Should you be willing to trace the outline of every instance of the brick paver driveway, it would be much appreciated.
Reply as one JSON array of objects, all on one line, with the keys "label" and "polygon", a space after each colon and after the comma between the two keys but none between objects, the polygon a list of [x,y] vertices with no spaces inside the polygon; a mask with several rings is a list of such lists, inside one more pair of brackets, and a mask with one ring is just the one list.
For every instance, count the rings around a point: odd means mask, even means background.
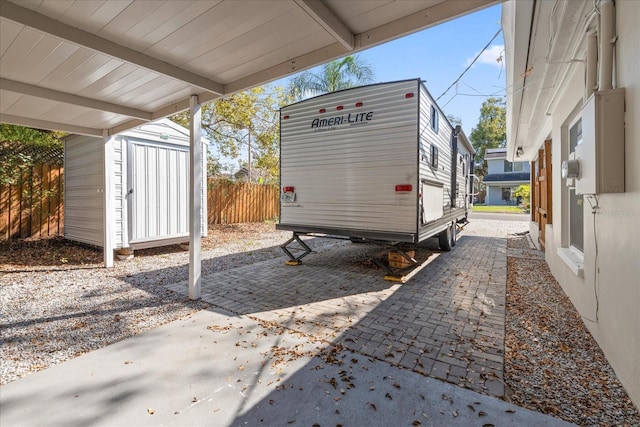
[{"label": "brick paver driveway", "polygon": [[[508,234],[525,231],[528,225],[524,216],[522,221],[500,221],[482,220],[472,221],[459,236],[458,244],[451,253],[434,251],[424,268],[403,285],[383,280],[384,273],[366,261],[370,255],[380,251],[381,247],[340,242],[322,246],[316,241],[311,246],[318,251],[305,258],[303,266],[284,266],[284,257],[205,276],[202,285],[202,298],[216,307],[298,332],[313,341],[322,340],[329,344],[487,394],[500,397],[504,394],[503,373],[506,266],[506,238]],[[186,293],[185,281],[168,286],[177,292]]]}]

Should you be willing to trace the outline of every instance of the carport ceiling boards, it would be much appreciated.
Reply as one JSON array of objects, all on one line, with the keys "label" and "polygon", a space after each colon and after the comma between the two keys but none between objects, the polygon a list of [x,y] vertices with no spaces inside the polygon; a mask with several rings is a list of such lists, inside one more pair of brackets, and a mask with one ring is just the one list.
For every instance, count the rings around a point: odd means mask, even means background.
[{"label": "carport ceiling boards", "polygon": [[201,103],[274,80],[348,54],[356,52],[497,3],[500,0],[424,0],[420,1],[268,0],[196,0],[97,0],[0,0],[0,122],[88,135],[111,135],[189,108],[190,95],[197,95]]}]

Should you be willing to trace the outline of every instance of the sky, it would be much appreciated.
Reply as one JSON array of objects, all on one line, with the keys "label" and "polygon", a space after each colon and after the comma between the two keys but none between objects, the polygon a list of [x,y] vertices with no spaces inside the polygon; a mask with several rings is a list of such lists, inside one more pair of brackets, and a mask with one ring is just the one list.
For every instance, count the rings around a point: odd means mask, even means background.
[{"label": "sky", "polygon": [[[369,49],[359,53],[360,57],[371,65],[375,73],[374,83],[419,78],[423,80],[432,97],[439,98],[450,85],[454,83],[500,29],[501,5],[497,5]],[[482,103],[489,96],[504,97],[506,84],[504,62],[497,59],[504,57],[504,43],[501,31],[455,86],[448,90],[437,102],[447,115],[452,115],[461,119],[463,130],[468,137],[478,122]],[[289,78],[273,82],[277,85],[286,85]]]},{"label": "sky", "polygon": [[[457,79],[500,29],[501,4],[477,12],[367,50],[360,53],[361,58],[365,59],[374,69],[376,76],[376,83],[415,78],[422,78],[432,97],[437,98]],[[504,63],[496,60],[504,55],[504,43],[501,31],[500,33],[460,81],[436,102],[446,113],[461,118],[463,131],[469,136],[473,127],[477,125],[482,102],[487,99],[487,95],[504,97],[506,85]]]}]

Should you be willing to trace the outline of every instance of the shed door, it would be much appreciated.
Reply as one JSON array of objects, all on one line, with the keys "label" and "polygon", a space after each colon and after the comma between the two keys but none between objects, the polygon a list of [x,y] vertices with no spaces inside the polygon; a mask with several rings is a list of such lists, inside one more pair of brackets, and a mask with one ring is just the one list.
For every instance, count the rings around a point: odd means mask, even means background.
[{"label": "shed door", "polygon": [[137,142],[130,142],[128,152],[128,183],[129,229],[130,243],[134,243],[188,235],[188,190],[189,164],[188,147],[174,146]]}]

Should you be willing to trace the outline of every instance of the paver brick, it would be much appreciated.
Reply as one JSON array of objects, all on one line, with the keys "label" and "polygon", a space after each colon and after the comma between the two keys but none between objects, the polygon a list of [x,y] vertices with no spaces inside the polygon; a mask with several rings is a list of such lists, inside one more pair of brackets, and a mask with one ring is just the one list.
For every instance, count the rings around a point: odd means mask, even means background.
[{"label": "paver brick", "polygon": [[[282,259],[274,259],[205,276],[202,281],[202,298],[218,309],[270,321],[328,343],[339,343],[357,353],[497,396],[502,396],[505,387],[501,383],[503,367],[506,278],[506,233],[526,230],[527,222],[475,228],[473,222],[466,227],[453,251],[440,254],[406,284],[391,284],[382,280],[381,270],[364,267],[361,261],[371,254],[381,252],[379,247],[339,242],[323,246],[305,259],[305,263],[298,267],[285,266]],[[186,293],[188,284],[184,281],[167,287],[177,292]]]}]

